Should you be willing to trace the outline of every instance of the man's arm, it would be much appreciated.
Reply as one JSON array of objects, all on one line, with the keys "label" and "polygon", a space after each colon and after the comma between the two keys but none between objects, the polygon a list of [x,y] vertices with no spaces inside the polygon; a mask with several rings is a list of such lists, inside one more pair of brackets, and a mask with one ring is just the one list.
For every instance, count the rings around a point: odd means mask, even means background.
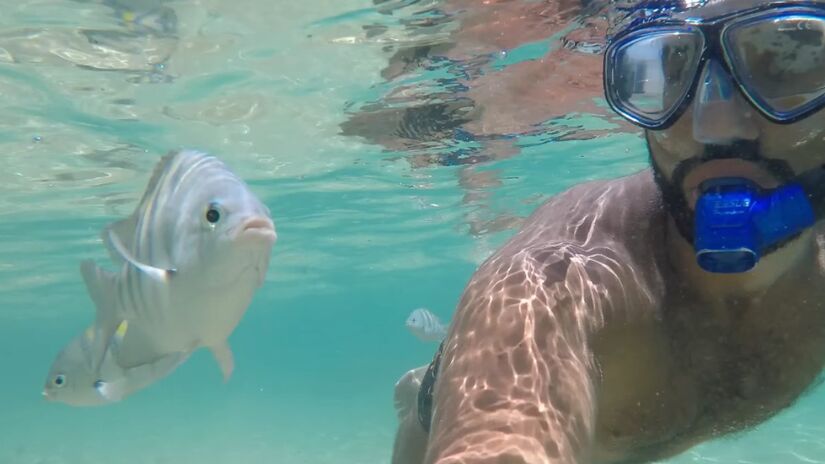
[{"label": "man's arm", "polygon": [[445,344],[441,368],[436,381],[432,429],[425,462],[429,464],[531,464],[584,462],[590,450],[595,422],[595,385],[599,376],[588,343],[589,336],[603,324],[604,311],[611,312],[605,302],[619,275],[614,268],[616,261],[599,254],[587,258],[568,247],[524,252],[509,259],[493,258],[477,273],[464,292]]}]

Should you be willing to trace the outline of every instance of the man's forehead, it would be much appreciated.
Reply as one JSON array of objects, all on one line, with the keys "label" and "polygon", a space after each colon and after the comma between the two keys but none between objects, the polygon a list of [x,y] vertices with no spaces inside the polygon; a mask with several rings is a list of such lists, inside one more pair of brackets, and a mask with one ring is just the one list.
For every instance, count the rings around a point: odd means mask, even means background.
[{"label": "man's forehead", "polygon": [[825,0],[806,1],[804,0],[797,1],[767,0],[683,0],[683,10],[674,13],[673,17],[679,19],[695,19],[699,20],[717,17],[738,11],[777,4],[810,4],[814,3],[825,4]]}]

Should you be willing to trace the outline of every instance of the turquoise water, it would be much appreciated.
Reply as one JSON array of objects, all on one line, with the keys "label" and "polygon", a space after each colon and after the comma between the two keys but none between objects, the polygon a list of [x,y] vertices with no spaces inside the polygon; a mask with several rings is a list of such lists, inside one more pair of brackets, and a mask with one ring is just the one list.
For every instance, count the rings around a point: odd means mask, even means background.
[{"label": "turquoise water", "polygon": [[[405,370],[428,362],[436,345],[419,342],[402,325],[410,310],[424,305],[448,321],[463,287],[477,265],[515,230],[517,222],[544,199],[582,180],[628,174],[646,166],[643,144],[637,135],[608,135],[561,143],[539,133],[517,138],[518,155],[472,165],[413,165],[408,156],[432,153],[433,147],[388,148],[364,138],[340,135],[347,113],[381,97],[390,88],[380,73],[388,61],[387,43],[408,40],[399,24],[405,12],[387,16],[366,0],[308,0],[301,2],[242,1],[42,1],[7,2],[0,17],[0,238],[0,351],[3,355],[0,388],[0,464],[193,463],[371,464],[389,461],[395,425],[391,386]],[[80,259],[108,260],[98,235],[103,226],[130,213],[160,155],[179,146],[203,149],[223,158],[271,208],[279,235],[266,281],[230,340],[237,361],[234,376],[225,384],[208,352],[200,351],[169,377],[120,403],[99,408],[74,408],[45,401],[40,394],[48,368],[58,350],[92,320],[93,310],[77,269]],[[776,420],[750,434],[700,447],[671,462],[824,462],[821,393],[814,392]],[[369,41],[362,25],[383,21],[390,33]],[[428,85],[443,69],[406,79]],[[611,123],[584,118],[594,129],[611,129]]]}]

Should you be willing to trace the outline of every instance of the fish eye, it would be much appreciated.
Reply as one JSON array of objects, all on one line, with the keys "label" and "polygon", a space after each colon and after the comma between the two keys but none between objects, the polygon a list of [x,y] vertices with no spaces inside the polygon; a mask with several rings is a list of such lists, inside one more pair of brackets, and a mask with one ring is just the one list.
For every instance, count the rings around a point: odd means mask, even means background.
[{"label": "fish eye", "polygon": [[105,382],[102,380],[98,380],[94,382],[93,387],[97,390],[99,390],[105,386]]},{"label": "fish eye", "polygon": [[66,384],[65,383],[65,375],[61,374],[57,375],[53,380],[54,385],[61,387]]},{"label": "fish eye", "polygon": [[206,212],[205,217],[207,221],[211,224],[216,224],[220,220],[221,216],[220,212],[216,204],[210,204],[210,205]]}]

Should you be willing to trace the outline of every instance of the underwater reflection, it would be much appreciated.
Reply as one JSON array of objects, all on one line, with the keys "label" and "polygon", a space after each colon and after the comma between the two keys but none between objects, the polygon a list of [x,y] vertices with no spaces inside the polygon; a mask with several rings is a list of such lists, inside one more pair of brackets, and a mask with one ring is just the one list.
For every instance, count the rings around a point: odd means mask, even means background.
[{"label": "underwater reflection", "polygon": [[[466,216],[467,231],[476,236],[519,227],[522,219],[509,212],[494,212],[483,200],[499,182],[489,170],[478,170],[474,166],[498,162],[520,154],[519,137],[534,136],[543,143],[590,139],[636,129],[611,115],[601,103],[601,55],[607,21],[602,14],[607,2],[591,2],[584,6],[578,1],[545,2],[475,1],[460,0],[388,2],[375,0],[374,4],[383,14],[401,17],[394,22],[363,24],[364,42],[380,43],[389,60],[380,75],[386,80],[380,85],[380,99],[354,102],[347,108],[348,118],[341,125],[342,135],[355,136],[400,154],[413,169],[443,166],[457,166],[458,183],[468,191],[464,201],[471,211]],[[610,129],[594,128],[580,122],[581,115],[607,122]]]}]

